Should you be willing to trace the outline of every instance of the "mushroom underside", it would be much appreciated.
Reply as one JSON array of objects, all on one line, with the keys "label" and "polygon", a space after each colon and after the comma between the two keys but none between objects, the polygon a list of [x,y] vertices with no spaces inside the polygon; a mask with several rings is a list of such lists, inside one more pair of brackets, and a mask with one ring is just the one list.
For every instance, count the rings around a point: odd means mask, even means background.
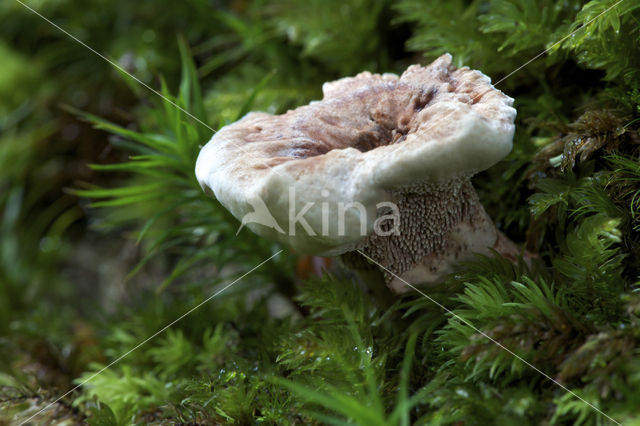
[{"label": "mushroom underside", "polygon": [[482,206],[468,176],[464,176],[437,184],[429,183],[417,184],[392,190],[392,202],[398,207],[399,217],[387,219],[380,224],[381,233],[373,233],[363,240],[353,252],[346,253],[341,257],[346,265],[355,269],[368,269],[367,263],[359,253],[363,253],[376,263],[382,265],[386,283],[396,294],[410,290],[408,284],[437,283],[443,276],[453,271],[456,264],[462,261],[473,259],[476,254],[489,254],[493,250],[512,260],[518,259],[519,248],[498,230]]}]

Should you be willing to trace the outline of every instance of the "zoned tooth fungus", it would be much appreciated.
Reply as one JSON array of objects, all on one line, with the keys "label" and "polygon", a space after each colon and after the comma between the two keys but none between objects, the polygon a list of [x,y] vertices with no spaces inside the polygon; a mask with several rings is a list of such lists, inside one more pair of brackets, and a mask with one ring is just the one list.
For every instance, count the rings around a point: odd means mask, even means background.
[{"label": "zoned tooth fungus", "polygon": [[364,73],[323,84],[323,99],[279,115],[254,112],[219,130],[200,152],[196,166],[196,175],[201,186],[255,233],[286,245],[303,254],[330,256],[340,255],[354,267],[363,263],[356,250],[360,250],[389,270],[385,274],[388,287],[397,292],[407,291],[406,285],[396,275],[413,284],[435,283],[460,261],[472,258],[474,253],[487,254],[494,250],[512,259],[518,256],[519,248],[497,230],[480,203],[470,181],[471,176],[492,166],[511,152],[516,112],[512,106],[513,100],[491,85],[489,77],[465,67],[455,69],[446,53],[428,66],[411,65],[402,75]]}]

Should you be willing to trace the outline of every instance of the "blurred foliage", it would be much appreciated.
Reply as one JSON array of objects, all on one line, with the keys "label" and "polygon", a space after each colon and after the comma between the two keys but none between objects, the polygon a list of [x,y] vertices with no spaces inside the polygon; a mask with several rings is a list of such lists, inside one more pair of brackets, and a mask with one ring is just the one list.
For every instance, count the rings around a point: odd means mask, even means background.
[{"label": "blurred foliage", "polygon": [[[132,272],[137,271],[150,259],[162,252],[170,252],[178,258],[173,271],[160,287],[162,288],[188,270],[193,276],[198,262],[209,268],[212,262],[220,269],[232,261],[254,265],[270,255],[270,244],[250,233],[243,233],[239,238],[235,238],[236,227],[231,215],[217,203],[203,203],[202,191],[193,174],[193,170],[200,144],[208,137],[209,130],[203,123],[194,120],[172,104],[167,102],[147,113],[148,123],[142,123],[144,127],[139,132],[133,131],[88,114],[83,115],[98,128],[119,136],[120,140],[111,142],[129,151],[131,155],[127,162],[92,166],[94,170],[110,172],[129,172],[126,186],[106,189],[98,188],[75,191],[77,195],[97,200],[91,207],[109,209],[108,218],[103,226],[108,228],[139,223],[141,217],[147,218],[136,237],[136,242],[149,241],[146,255]],[[204,117],[204,106],[195,68],[189,58],[186,46],[181,44],[183,75],[179,90],[180,96],[174,99],[163,84],[162,95],[185,111],[191,111],[194,117]]]},{"label": "blurred foliage", "polygon": [[[95,425],[136,424],[612,424],[610,420],[539,373],[549,376],[622,424],[639,424],[640,332],[640,153],[638,149],[640,120],[640,1],[459,0],[343,1],[191,0],[179,3],[104,1],[37,0],[26,3],[158,91],[182,110],[152,93],[13,0],[1,3],[0,76],[0,419],[23,422],[77,384],[80,388],[34,419],[41,424],[85,421]],[[514,150],[505,160],[473,179],[485,207],[502,230],[535,254],[530,265],[487,256],[463,265],[441,285],[427,289],[428,298],[411,293],[383,306],[352,279],[332,274],[307,279],[296,273],[296,255],[283,253],[241,278],[281,248],[244,231],[234,236],[239,224],[215,201],[204,196],[192,173],[196,156],[213,131],[255,109],[277,114],[321,96],[321,83],[361,71],[400,72],[411,62],[427,63],[446,51],[454,55],[454,63],[480,69],[514,99],[518,114]]]}]

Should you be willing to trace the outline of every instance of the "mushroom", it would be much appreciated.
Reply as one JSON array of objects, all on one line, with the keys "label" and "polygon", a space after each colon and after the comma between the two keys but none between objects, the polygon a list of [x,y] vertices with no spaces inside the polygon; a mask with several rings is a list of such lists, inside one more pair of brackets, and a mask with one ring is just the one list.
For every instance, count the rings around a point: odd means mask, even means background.
[{"label": "mushroom", "polygon": [[411,65],[402,75],[364,73],[323,84],[323,99],[279,115],[251,112],[237,122],[221,128],[201,150],[196,165],[196,177],[205,191],[213,195],[239,220],[257,234],[280,242],[303,254],[327,256],[342,255],[352,266],[362,262],[358,250],[384,266],[387,285],[398,294],[407,290],[402,280],[414,283],[433,283],[452,270],[458,262],[472,258],[474,253],[487,254],[494,250],[514,260],[519,255],[519,248],[498,231],[480,203],[470,181],[472,175],[493,165],[511,151],[516,111],[511,105],[514,100],[492,86],[489,77],[467,67],[454,68],[447,53],[428,66]]}]

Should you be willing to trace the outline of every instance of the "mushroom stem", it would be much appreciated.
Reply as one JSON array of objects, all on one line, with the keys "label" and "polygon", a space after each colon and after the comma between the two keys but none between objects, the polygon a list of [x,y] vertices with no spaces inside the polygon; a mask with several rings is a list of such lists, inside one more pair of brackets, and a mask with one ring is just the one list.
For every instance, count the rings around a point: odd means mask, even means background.
[{"label": "mushroom stem", "polygon": [[390,231],[394,225],[397,232],[385,236],[373,233],[357,247],[388,270],[384,272],[386,282],[390,289],[397,293],[402,293],[410,290],[403,280],[413,284],[434,283],[453,270],[454,265],[461,261],[473,259],[474,254],[490,254],[492,249],[511,260],[518,259],[519,247],[498,230],[482,206],[468,176],[464,176],[436,184],[428,183],[416,184],[392,191],[392,200],[397,206],[400,213],[397,224],[390,218],[379,227],[384,231]]}]

